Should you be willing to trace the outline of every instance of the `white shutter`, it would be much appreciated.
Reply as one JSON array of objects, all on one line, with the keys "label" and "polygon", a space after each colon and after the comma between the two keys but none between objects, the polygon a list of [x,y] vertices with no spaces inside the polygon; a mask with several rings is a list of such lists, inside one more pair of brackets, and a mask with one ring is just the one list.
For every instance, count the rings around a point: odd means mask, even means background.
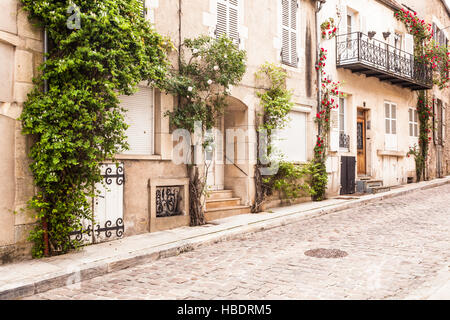
[{"label": "white shutter", "polygon": [[282,62],[291,66],[297,67],[298,63],[297,42],[298,37],[297,24],[297,19],[298,9],[297,0],[282,0]]},{"label": "white shutter", "polygon": [[339,149],[339,111],[336,109],[331,109],[330,114],[330,151],[338,151]]},{"label": "white shutter", "polygon": [[442,141],[443,145],[445,143],[447,126],[446,125],[446,112],[447,104],[442,103]]},{"label": "white shutter", "polygon": [[[105,177],[104,183],[99,183],[94,187],[100,192],[94,201],[94,226],[93,235],[96,243],[119,238],[121,234],[120,230],[105,230],[119,226],[123,226],[123,188],[124,178],[119,176],[123,175],[123,164],[120,164],[117,168],[116,164],[103,164],[101,167],[101,172]],[[109,178],[108,176],[114,176]]]},{"label": "white shutter", "polygon": [[216,34],[216,38],[218,38],[225,34],[232,39],[234,43],[239,44],[239,0],[217,0],[217,19]]},{"label": "white shutter", "polygon": [[413,35],[409,34],[405,34],[404,37],[404,51],[412,55],[414,55],[414,40]]},{"label": "white shutter", "polygon": [[275,141],[275,145],[286,157],[288,161],[299,162],[306,162],[306,113],[302,112],[294,111],[290,111],[289,116],[290,120],[286,127],[279,131]]},{"label": "white shutter", "polygon": [[347,30],[347,7],[344,5],[343,4],[340,8],[341,12],[341,16],[338,28],[339,28],[339,35],[344,35],[348,33]]},{"label": "white shutter", "polygon": [[127,110],[125,114],[125,120],[129,127],[126,132],[130,149],[124,152],[124,154],[141,155],[153,155],[154,127],[154,107],[153,88],[147,87],[139,87],[139,91],[130,96],[120,96],[121,106]]},{"label": "white shutter", "polygon": [[360,30],[358,30],[364,34],[367,34],[367,26],[366,17],[362,14],[360,12],[359,16],[360,14]]}]

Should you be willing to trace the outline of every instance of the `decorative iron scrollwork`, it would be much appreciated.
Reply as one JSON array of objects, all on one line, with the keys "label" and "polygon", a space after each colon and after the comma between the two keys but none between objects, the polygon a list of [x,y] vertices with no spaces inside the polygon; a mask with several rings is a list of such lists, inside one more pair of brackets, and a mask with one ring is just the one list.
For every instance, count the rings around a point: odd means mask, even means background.
[{"label": "decorative iron scrollwork", "polygon": [[360,32],[355,32],[337,36],[336,49],[336,62],[338,66],[349,65],[359,63],[367,66],[373,69],[383,71],[383,73],[395,75],[399,78],[426,85],[432,85],[432,70],[430,65],[417,61],[412,54],[404,51],[385,42],[380,41],[364,34]]},{"label": "decorative iron scrollwork", "polygon": [[348,149],[350,144],[350,136],[346,134],[341,132],[339,136],[339,146],[340,148],[344,148]]},{"label": "decorative iron scrollwork", "polygon": [[117,185],[121,185],[124,183],[125,179],[124,170],[123,166],[120,166],[116,168],[116,170],[115,174],[111,174],[113,173],[113,169],[110,167],[109,167],[105,170],[105,174],[103,176],[107,185],[111,185],[112,183],[112,179],[114,179],[115,177]]},{"label": "decorative iron scrollwork", "polygon": [[96,234],[97,238],[103,232],[105,232],[105,236],[109,239],[112,235],[112,231],[116,231],[116,236],[120,238],[123,236],[124,230],[124,223],[122,218],[118,218],[116,221],[116,225],[112,227],[112,221],[109,220],[105,222],[104,228],[101,228],[98,224],[95,229]]},{"label": "decorative iron scrollwork", "polygon": [[158,187],[156,190],[156,217],[165,217],[172,216],[181,215],[182,213],[179,207],[179,204],[181,200],[180,190],[179,186],[173,186],[169,187]]},{"label": "decorative iron scrollwork", "polygon": [[92,233],[93,230],[91,225],[90,224],[86,230],[81,229],[81,230],[71,232],[69,235],[71,236],[75,236],[75,240],[80,241],[80,243],[83,239],[83,235],[85,234],[90,237]]}]

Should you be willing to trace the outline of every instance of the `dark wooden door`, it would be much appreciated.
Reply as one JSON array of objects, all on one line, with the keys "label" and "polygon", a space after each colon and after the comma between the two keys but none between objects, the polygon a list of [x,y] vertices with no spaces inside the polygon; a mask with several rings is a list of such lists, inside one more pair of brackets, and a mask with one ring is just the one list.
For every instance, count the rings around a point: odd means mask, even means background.
[{"label": "dark wooden door", "polygon": [[357,173],[360,175],[365,175],[366,173],[366,132],[365,127],[366,129],[365,118],[363,117],[358,117],[357,122]]},{"label": "dark wooden door", "polygon": [[342,195],[349,194],[354,194],[355,192],[355,169],[356,161],[355,157],[343,156],[341,158],[341,190],[340,194]]}]

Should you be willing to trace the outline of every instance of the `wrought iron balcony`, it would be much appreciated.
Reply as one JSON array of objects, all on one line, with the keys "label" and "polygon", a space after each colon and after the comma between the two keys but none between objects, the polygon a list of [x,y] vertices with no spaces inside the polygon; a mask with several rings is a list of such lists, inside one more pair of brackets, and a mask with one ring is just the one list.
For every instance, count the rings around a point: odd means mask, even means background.
[{"label": "wrought iron balcony", "polygon": [[339,137],[339,146],[340,148],[344,148],[349,149],[350,141],[350,136],[342,132],[340,132]]},{"label": "wrought iron balcony", "polygon": [[368,76],[376,77],[383,81],[388,81],[394,84],[413,90],[422,90],[431,89],[433,85],[432,80],[432,71],[431,66],[415,61],[414,56],[411,54],[396,48],[384,42],[374,39],[371,40],[368,36],[360,32],[356,32],[348,34],[340,35],[336,39],[336,66],[349,69],[353,72],[365,74]]}]

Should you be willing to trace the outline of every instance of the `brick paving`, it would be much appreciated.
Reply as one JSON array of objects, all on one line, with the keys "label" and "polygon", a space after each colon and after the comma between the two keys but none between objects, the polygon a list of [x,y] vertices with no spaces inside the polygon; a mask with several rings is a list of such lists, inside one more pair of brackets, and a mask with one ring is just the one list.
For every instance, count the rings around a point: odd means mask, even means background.
[{"label": "brick paving", "polygon": [[[219,243],[183,254],[109,274],[74,285],[55,289],[26,299],[399,299],[407,297],[417,291],[433,287],[439,274],[448,272],[450,252],[450,184],[384,200],[355,209],[351,209],[302,221],[289,225],[252,234],[244,235],[238,239]],[[347,252],[347,256],[335,259],[317,258],[304,255],[305,251],[318,248],[337,249]]]}]

